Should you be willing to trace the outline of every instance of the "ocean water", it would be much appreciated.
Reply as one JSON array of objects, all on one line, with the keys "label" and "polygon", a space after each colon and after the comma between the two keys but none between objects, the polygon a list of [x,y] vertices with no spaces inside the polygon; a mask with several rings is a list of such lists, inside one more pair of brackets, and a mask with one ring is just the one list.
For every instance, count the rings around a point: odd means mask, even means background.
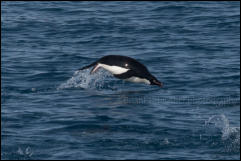
[{"label": "ocean water", "polygon": [[[240,2],[87,2],[10,2],[1,2],[1,156],[2,160],[15,159],[172,159],[229,159],[236,160],[240,159]],[[89,74],[90,69],[78,72],[78,69],[95,61],[99,58],[109,54],[116,55],[125,55],[136,59],[148,67],[150,72],[163,82],[164,88],[127,82],[115,78],[105,70],[101,70],[93,75]]]}]

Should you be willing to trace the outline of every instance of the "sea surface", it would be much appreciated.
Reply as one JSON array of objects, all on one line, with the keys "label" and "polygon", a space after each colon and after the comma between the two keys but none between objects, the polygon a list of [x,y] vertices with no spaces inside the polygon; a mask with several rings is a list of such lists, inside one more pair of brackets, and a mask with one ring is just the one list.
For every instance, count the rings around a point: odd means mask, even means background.
[{"label": "sea surface", "polygon": [[[10,2],[1,2],[1,156],[2,160],[17,159],[109,159],[207,159],[240,160],[240,2],[133,2],[56,2]],[[156,86],[126,82],[113,77],[109,72],[102,69],[93,75],[89,75],[90,69],[78,71],[78,69],[91,63],[106,55],[122,55],[134,58],[146,66],[152,74],[165,84],[162,89]]]}]

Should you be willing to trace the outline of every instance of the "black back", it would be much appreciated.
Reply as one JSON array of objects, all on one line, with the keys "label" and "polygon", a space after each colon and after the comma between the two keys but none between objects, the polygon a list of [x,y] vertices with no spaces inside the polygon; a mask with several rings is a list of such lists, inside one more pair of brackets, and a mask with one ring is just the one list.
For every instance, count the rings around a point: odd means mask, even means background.
[{"label": "black back", "polygon": [[109,56],[105,56],[98,60],[97,62],[113,66],[119,66],[125,68],[130,69],[130,71],[131,75],[140,77],[141,78],[148,78],[153,77],[149,72],[147,68],[145,66],[134,59],[126,56],[114,55],[107,55]]}]

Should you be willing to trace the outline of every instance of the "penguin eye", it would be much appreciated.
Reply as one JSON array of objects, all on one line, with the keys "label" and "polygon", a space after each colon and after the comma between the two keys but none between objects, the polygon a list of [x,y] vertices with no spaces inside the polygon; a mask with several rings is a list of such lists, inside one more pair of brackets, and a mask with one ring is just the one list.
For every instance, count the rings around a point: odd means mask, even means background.
[{"label": "penguin eye", "polygon": [[126,62],[125,67],[128,67],[128,64]]}]

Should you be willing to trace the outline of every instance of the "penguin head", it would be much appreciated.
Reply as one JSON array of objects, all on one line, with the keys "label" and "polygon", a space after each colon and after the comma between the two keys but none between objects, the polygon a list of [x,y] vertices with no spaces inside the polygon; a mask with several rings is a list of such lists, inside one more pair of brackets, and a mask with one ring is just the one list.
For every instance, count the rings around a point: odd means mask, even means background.
[{"label": "penguin head", "polygon": [[151,76],[149,80],[150,81],[150,85],[156,85],[160,87],[164,86],[163,85],[163,83],[159,81],[153,76]]}]

